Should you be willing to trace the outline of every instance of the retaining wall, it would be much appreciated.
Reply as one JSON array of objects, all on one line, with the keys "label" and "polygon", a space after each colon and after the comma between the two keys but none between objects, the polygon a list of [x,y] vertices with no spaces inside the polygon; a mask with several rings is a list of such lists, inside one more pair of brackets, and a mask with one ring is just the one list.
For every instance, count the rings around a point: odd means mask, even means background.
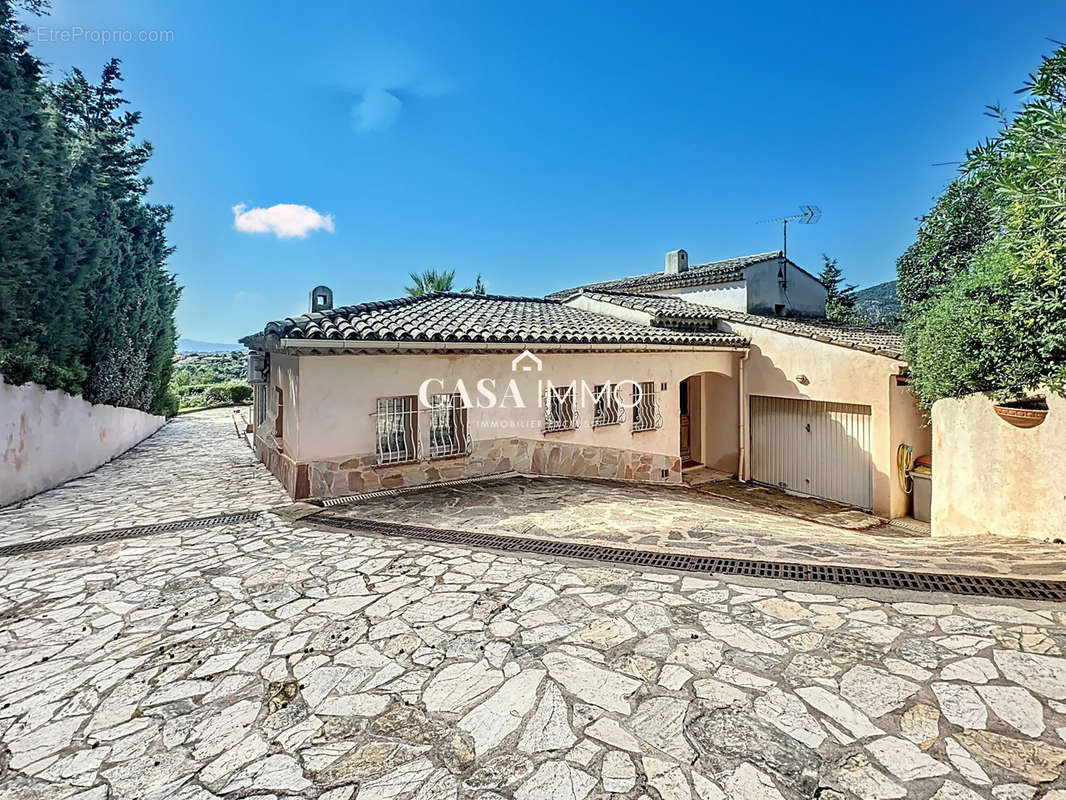
[{"label": "retaining wall", "polygon": [[1066,399],[1047,392],[1048,416],[1037,428],[1017,428],[996,415],[992,400],[981,394],[937,401],[932,407],[933,429],[932,534],[938,536],[986,534],[1048,538],[1066,538]]},{"label": "retaining wall", "polygon": [[165,422],[165,418],[128,408],[91,404],[80,397],[32,383],[15,386],[4,382],[0,375],[0,506],[16,502],[86,473],[118,456],[159,429]]}]

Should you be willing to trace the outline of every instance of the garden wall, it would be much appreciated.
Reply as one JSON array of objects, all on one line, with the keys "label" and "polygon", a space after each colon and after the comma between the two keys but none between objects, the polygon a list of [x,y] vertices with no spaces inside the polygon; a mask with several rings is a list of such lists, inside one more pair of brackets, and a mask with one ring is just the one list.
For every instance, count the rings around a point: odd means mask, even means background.
[{"label": "garden wall", "polygon": [[1042,424],[1030,429],[1017,428],[996,415],[992,401],[982,394],[937,401],[932,408],[933,442],[932,533],[936,536],[989,534],[1046,538],[1066,538],[1066,399],[1047,392],[1048,415]]},{"label": "garden wall", "polygon": [[159,429],[165,422],[164,418],[129,408],[93,404],[59,390],[49,390],[33,382],[15,386],[4,382],[0,375],[0,506],[16,502],[90,471],[121,454]]}]

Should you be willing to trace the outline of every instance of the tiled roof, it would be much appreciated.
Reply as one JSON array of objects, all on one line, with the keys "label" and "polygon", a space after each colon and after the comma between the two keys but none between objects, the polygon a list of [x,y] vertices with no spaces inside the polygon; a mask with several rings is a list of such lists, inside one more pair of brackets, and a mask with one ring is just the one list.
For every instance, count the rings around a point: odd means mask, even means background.
[{"label": "tiled roof", "polygon": [[902,361],[903,339],[901,334],[860,326],[842,324],[823,319],[762,316],[723,309],[710,309],[721,319],[772,330],[878,354]]},{"label": "tiled roof", "polygon": [[685,300],[678,297],[627,293],[611,291],[581,290],[578,294],[592,299],[647,313],[653,316],[681,319],[704,320],[714,320],[718,315],[718,309]]},{"label": "tiled roof", "polygon": [[742,279],[745,268],[758,263],[781,257],[781,251],[773,251],[690,266],[686,271],[675,274],[668,274],[661,271],[642,275],[594,283],[552,293],[548,297],[560,299],[568,297],[581,290],[610,290],[641,293],[670,288],[728,282]]},{"label": "tiled roof", "polygon": [[695,332],[648,326],[576,308],[554,300],[459,293],[436,293],[427,295],[353,305],[268,323],[263,332],[241,340],[250,347],[263,346],[263,339],[302,339],[319,341],[418,342],[508,344],[562,344],[669,345],[743,347],[747,344],[740,336],[724,332],[706,331]]},{"label": "tiled roof", "polygon": [[703,305],[675,297],[586,290],[580,293],[584,296],[632,309],[643,311],[659,318],[653,324],[669,324],[669,320],[696,320],[719,319],[763,328],[874,353],[902,360],[903,340],[900,334],[867,327],[841,324],[823,319],[763,316]]}]

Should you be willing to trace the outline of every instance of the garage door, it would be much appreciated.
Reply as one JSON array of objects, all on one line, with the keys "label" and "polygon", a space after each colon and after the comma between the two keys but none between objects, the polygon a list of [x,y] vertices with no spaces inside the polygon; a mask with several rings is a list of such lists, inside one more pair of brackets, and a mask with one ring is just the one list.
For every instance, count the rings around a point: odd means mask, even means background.
[{"label": "garage door", "polygon": [[868,510],[872,508],[871,410],[869,406],[756,396],[750,396],[751,466],[752,480],[802,494],[831,500]]}]

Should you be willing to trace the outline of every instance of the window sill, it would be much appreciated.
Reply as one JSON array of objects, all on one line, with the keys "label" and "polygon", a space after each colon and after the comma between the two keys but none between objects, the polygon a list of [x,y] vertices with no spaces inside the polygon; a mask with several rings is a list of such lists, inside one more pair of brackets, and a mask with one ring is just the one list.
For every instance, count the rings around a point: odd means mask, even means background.
[{"label": "window sill", "polygon": [[446,454],[442,455],[430,455],[428,461],[437,462],[468,458],[472,454],[468,451],[464,452]]},{"label": "window sill", "polygon": [[612,422],[610,421],[594,421],[591,427],[595,429],[596,428],[609,427],[618,426],[623,424],[622,420]]},{"label": "window sill", "polygon": [[561,428],[542,429],[542,435],[547,435],[575,431],[578,429],[576,425],[571,427]]},{"label": "window sill", "polygon": [[417,458],[408,458],[410,459],[388,461],[375,464],[372,468],[377,469],[381,469],[398,466],[404,466],[419,463]]}]

